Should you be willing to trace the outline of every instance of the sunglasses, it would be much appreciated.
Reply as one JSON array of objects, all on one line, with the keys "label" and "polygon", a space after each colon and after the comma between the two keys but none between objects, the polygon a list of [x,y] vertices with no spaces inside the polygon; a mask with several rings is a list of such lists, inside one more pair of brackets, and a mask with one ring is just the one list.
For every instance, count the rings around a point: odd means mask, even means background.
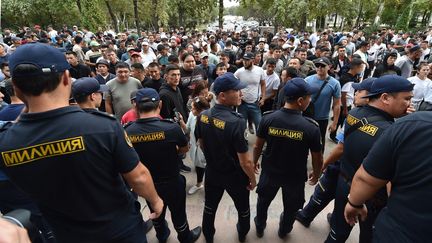
[{"label": "sunglasses", "polygon": [[326,67],[326,65],[320,64],[315,64],[315,67],[318,68],[322,68]]}]

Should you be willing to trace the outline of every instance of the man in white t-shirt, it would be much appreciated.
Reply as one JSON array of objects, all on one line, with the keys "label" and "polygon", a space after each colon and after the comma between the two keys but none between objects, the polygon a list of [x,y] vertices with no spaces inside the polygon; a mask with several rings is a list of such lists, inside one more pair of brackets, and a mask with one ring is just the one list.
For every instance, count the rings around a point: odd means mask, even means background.
[{"label": "man in white t-shirt", "polygon": [[247,83],[247,87],[241,90],[243,95],[241,104],[238,108],[238,112],[243,115],[244,119],[251,119],[255,126],[256,131],[261,120],[261,112],[260,108],[264,103],[267,97],[266,96],[265,71],[262,68],[254,65],[253,62],[255,55],[250,52],[246,52],[243,56],[243,67],[237,70],[234,74],[241,81]]},{"label": "man in white t-shirt", "polygon": [[265,78],[266,86],[266,95],[267,97],[265,101],[263,106],[261,108],[262,113],[272,110],[273,105],[280,83],[280,79],[278,75],[275,71],[277,63],[275,58],[268,58],[266,62]]}]

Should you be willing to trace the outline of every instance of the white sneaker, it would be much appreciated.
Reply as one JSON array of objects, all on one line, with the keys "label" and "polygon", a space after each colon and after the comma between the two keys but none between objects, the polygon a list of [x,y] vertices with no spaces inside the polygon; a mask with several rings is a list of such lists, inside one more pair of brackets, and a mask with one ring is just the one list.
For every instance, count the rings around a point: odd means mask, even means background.
[{"label": "white sneaker", "polygon": [[191,195],[195,193],[199,190],[203,188],[204,187],[203,185],[197,186],[195,185],[193,186],[189,189],[188,194]]}]

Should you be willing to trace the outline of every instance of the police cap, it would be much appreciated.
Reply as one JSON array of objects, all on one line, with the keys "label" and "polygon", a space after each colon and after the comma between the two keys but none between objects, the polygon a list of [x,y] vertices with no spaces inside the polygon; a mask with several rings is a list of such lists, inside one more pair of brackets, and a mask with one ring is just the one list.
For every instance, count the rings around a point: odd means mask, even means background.
[{"label": "police cap", "polygon": [[412,91],[414,86],[414,84],[413,84],[405,78],[397,75],[385,75],[376,79],[372,84],[368,95],[363,97],[366,98],[376,96],[383,93],[388,93],[403,92]]},{"label": "police cap", "polygon": [[232,72],[228,72],[216,78],[213,85],[214,85],[214,90],[216,94],[230,90],[240,90],[244,88],[246,88],[247,84],[243,82],[242,82],[234,76]]},{"label": "police cap", "polygon": [[88,77],[84,77],[74,81],[72,84],[72,93],[74,97],[80,97],[89,95],[96,92],[101,92],[101,93],[109,91],[109,87],[106,85],[100,85],[98,81],[94,78]]},{"label": "police cap", "polygon": [[[28,43],[18,47],[9,58],[9,65],[11,72],[11,77],[17,77],[34,76],[41,75],[49,73],[58,73],[67,70],[71,67],[67,61],[65,55],[60,51],[54,47],[45,44],[39,43]],[[30,64],[36,66],[37,68],[34,72],[16,72],[16,67],[21,64]]]},{"label": "police cap", "polygon": [[310,95],[315,93],[318,92],[319,88],[311,85],[307,83],[304,79],[300,78],[295,78],[289,81],[288,81],[284,87],[284,93],[286,97],[291,98],[296,98],[301,97],[306,95]]}]

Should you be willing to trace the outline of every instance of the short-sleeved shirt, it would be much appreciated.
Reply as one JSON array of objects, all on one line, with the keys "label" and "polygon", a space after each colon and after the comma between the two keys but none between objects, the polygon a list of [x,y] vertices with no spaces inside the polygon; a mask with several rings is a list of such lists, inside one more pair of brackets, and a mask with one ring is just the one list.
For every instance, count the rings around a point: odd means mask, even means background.
[{"label": "short-sleeved shirt", "polygon": [[246,103],[254,103],[258,100],[261,93],[261,86],[260,82],[261,80],[265,80],[265,74],[264,70],[260,67],[253,65],[254,66],[250,69],[246,69],[243,67],[237,70],[234,74],[241,82],[243,82],[247,83],[247,87],[244,89],[242,89],[243,99]]},{"label": "short-sleeved shirt", "polygon": [[[180,82],[178,86],[182,95],[183,101],[187,103],[187,101],[195,88],[197,82],[208,79],[206,72],[201,68],[201,67],[197,66],[191,71],[185,70],[184,68],[180,68],[181,76]],[[186,103],[183,104],[186,105]]]},{"label": "short-sleeved shirt", "polygon": [[266,140],[267,145],[262,157],[262,171],[268,175],[271,179],[277,183],[283,184],[295,182],[305,182],[307,179],[307,161],[309,150],[313,152],[320,152],[322,147],[321,142],[320,130],[316,122],[308,118],[303,117],[300,111],[283,108],[279,110],[263,116],[258,128],[257,136]]},{"label": "short-sleeved shirt", "polygon": [[[339,82],[334,78],[328,75],[327,79],[327,83],[322,90],[317,100],[316,98],[316,94],[312,95],[312,100],[314,100],[315,111],[313,119],[317,120],[327,120],[329,117],[330,108],[332,102],[332,98],[340,99],[341,95],[341,87]],[[306,78],[306,82],[313,86],[320,88],[323,84],[325,80],[320,80],[317,75],[313,75]]]},{"label": "short-sleeved shirt", "polygon": [[[230,107],[217,104],[212,108],[205,111],[197,118],[197,124],[195,130],[195,135],[197,139],[202,139],[203,143],[203,151],[207,162],[206,175],[206,179],[215,182],[226,176],[234,176],[239,175],[245,178],[245,183],[247,182],[247,178],[240,166],[237,153],[244,153],[248,151],[248,147],[245,135],[246,123],[242,116],[238,113],[233,111]],[[210,123],[210,110],[213,120],[213,124]]]},{"label": "short-sleeved shirt", "polygon": [[387,207],[382,210],[375,223],[376,231],[376,235],[380,238],[379,242],[430,242],[430,237],[429,230],[432,223],[432,157],[430,153],[432,144],[430,139],[432,136],[432,112],[428,111],[416,112],[398,120],[382,134],[363,162],[364,169],[372,176],[383,180],[390,181],[392,185],[390,197],[387,203]]},{"label": "short-sleeved shirt", "polygon": [[130,110],[132,106],[131,102],[130,97],[131,92],[135,91],[143,87],[142,86],[139,80],[131,77],[129,77],[128,81],[124,83],[120,83],[116,78],[109,81],[105,84],[110,88],[110,91],[106,93],[106,97],[112,98],[111,99],[115,117],[120,121],[122,117],[128,110]]},{"label": "short-sleeved shirt", "polygon": [[401,72],[401,76],[405,78],[409,78],[411,76],[414,66],[414,62],[411,60],[410,60],[408,56],[404,55],[396,60],[395,65],[396,66],[400,68]]},{"label": "short-sleeved shirt", "polygon": [[377,108],[367,105],[362,107],[358,107],[350,111],[344,124],[345,128],[344,133],[353,125],[363,118],[368,118],[378,116],[382,119],[373,122],[357,129],[347,136],[345,134],[344,143],[344,153],[341,162],[341,170],[348,178],[352,179],[355,173],[362,163],[364,159],[376,141],[383,132],[386,129],[394,122],[394,118],[387,113]]},{"label": "short-sleeved shirt", "polygon": [[146,118],[144,119],[139,119],[130,125],[126,126],[126,130],[135,149],[139,155],[142,162],[150,171],[154,181],[157,183],[171,180],[178,177],[179,173],[179,164],[181,160],[177,152],[177,147],[182,147],[187,146],[188,142],[186,137],[179,125],[174,122],[157,118]]},{"label": "short-sleeved shirt", "polygon": [[270,96],[268,95],[272,94],[273,90],[275,90],[277,91],[280,85],[280,80],[279,76],[275,73],[274,73],[270,75],[269,76],[266,72],[265,74],[266,90],[266,96]]},{"label": "short-sleeved shirt", "polygon": [[32,197],[37,203],[48,222],[52,227],[59,242],[110,242],[114,239],[123,238],[127,231],[141,222],[142,216],[136,209],[134,205],[135,201],[126,187],[120,173],[128,173],[138,165],[139,158],[128,139],[125,132],[121,126],[114,118],[101,113],[86,113],[78,107],[69,106],[45,112],[22,114],[19,121],[0,133],[0,166],[15,184]]}]

